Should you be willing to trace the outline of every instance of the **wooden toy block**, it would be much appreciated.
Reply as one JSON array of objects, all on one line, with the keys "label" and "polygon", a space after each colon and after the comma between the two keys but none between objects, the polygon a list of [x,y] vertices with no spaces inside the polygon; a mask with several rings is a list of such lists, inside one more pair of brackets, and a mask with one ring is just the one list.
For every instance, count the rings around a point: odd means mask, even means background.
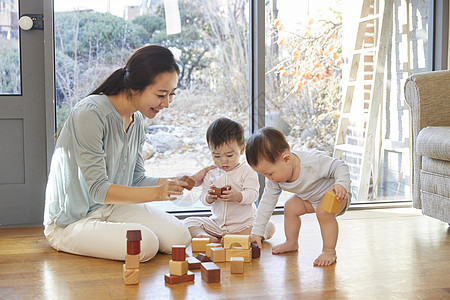
[{"label": "wooden toy block", "polygon": [[212,262],[212,260],[203,253],[199,253],[196,258],[197,259],[201,262]]},{"label": "wooden toy block", "polygon": [[260,248],[259,248],[257,243],[251,243],[252,255],[252,259],[257,258],[261,257],[260,256]]},{"label": "wooden toy block", "polygon": [[130,241],[141,241],[142,239],[141,234],[141,230],[128,230],[126,236],[127,240]]},{"label": "wooden toy block", "polygon": [[139,255],[131,255],[127,254],[125,257],[125,265],[127,269],[139,269],[140,262],[140,258]]},{"label": "wooden toy block", "polygon": [[206,252],[206,245],[210,243],[209,238],[193,238],[191,244],[192,242],[192,251],[195,252]]},{"label": "wooden toy block", "polygon": [[210,243],[206,245],[206,255],[209,257],[211,257],[211,248],[216,248],[221,247],[223,246],[219,243]]},{"label": "wooden toy block", "polygon": [[132,255],[139,255],[141,250],[140,249],[140,241],[127,241],[127,254]]},{"label": "wooden toy block", "polygon": [[127,269],[125,264],[123,264],[123,280],[126,285],[139,284],[139,269]]},{"label": "wooden toy block", "polygon": [[173,245],[172,248],[172,260],[175,261],[184,261],[186,258],[186,246],[182,245]]},{"label": "wooden toy block", "polygon": [[195,277],[195,274],[189,271],[186,274],[179,276],[171,274],[165,274],[165,282],[170,284],[174,284],[184,282],[194,281]]},{"label": "wooden toy block", "polygon": [[188,268],[189,270],[200,269],[201,265],[201,261],[194,257],[188,257],[187,260],[188,264]]},{"label": "wooden toy block", "polygon": [[142,239],[140,230],[128,230],[126,234],[127,242],[127,254],[132,255],[136,255],[140,253],[140,244]]},{"label": "wooden toy block", "polygon": [[188,263],[185,259],[185,261],[176,261],[170,260],[169,263],[169,272],[171,275],[175,275],[180,276],[187,274],[188,268]]},{"label": "wooden toy block", "polygon": [[230,260],[231,264],[230,269],[230,273],[234,274],[237,273],[244,273],[244,258],[242,257],[231,257]]},{"label": "wooden toy block", "polygon": [[220,197],[224,191],[229,190],[229,187],[216,187],[214,186],[211,188],[213,191],[212,195],[217,195],[215,196]]},{"label": "wooden toy block", "polygon": [[191,190],[195,185],[195,180],[191,177],[186,175],[182,177],[181,180],[188,183],[188,187],[186,187],[186,189]]},{"label": "wooden toy block", "polygon": [[211,251],[211,258],[213,262],[225,262],[226,260],[226,256],[225,249],[221,247],[217,247],[219,248],[212,248]]},{"label": "wooden toy block", "polygon": [[206,262],[201,264],[201,275],[202,279],[208,283],[215,283],[220,282],[220,268],[213,262]]},{"label": "wooden toy block", "polygon": [[224,236],[224,246],[222,246],[226,249],[229,249],[236,244],[246,250],[251,248],[250,247],[250,236],[248,235],[236,235],[228,234]]},{"label": "wooden toy block", "polygon": [[226,249],[226,261],[230,261],[231,257],[243,257],[245,262],[250,262],[252,259],[252,249],[243,249],[240,247],[233,247],[230,249]]},{"label": "wooden toy block", "polygon": [[340,212],[340,206],[341,202],[337,200],[337,197],[335,193],[331,191],[326,191],[322,205],[322,208],[329,213],[336,214]]}]

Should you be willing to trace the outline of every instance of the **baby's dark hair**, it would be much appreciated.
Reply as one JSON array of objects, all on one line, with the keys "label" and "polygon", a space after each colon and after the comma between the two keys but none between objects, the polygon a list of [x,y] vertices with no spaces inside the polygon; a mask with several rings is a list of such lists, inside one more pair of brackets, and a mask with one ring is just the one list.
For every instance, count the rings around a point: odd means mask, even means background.
[{"label": "baby's dark hair", "polygon": [[206,137],[208,145],[214,147],[219,147],[224,144],[232,141],[236,141],[239,147],[243,146],[245,143],[244,130],[243,126],[239,123],[230,119],[226,118],[219,118],[212,123],[208,128],[206,133]]},{"label": "baby's dark hair", "polygon": [[284,134],[276,128],[269,127],[265,127],[260,129],[256,132],[247,140],[246,147],[246,158],[249,165],[256,168],[261,161],[266,161],[270,163],[275,163],[281,156],[286,150],[290,152],[290,147],[286,139]]}]

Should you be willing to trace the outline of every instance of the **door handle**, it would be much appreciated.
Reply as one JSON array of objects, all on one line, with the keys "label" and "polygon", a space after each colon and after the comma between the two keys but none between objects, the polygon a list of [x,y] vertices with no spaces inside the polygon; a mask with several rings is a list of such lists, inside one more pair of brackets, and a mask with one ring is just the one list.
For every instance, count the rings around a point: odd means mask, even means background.
[{"label": "door handle", "polygon": [[23,30],[43,30],[44,28],[44,22],[43,15],[41,14],[30,14],[26,15],[22,15],[19,20],[19,27]]}]

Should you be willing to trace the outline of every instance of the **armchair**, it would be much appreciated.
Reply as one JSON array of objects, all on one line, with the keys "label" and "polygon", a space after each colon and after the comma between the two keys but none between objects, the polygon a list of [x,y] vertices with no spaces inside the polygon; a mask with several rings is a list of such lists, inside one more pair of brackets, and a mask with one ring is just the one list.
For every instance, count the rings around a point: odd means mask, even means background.
[{"label": "armchair", "polygon": [[413,193],[413,207],[422,209],[422,213],[450,224],[450,70],[436,71],[412,75],[405,82],[405,98],[411,109],[412,121]]}]

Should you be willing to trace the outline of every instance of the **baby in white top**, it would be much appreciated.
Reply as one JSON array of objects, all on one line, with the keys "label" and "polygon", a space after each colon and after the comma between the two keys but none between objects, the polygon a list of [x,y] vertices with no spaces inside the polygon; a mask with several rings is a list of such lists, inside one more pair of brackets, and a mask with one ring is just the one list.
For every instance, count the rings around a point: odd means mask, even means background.
[{"label": "baby in white top", "polygon": [[[254,202],[259,198],[259,183],[257,173],[245,162],[240,161],[241,155],[244,154],[245,147],[244,130],[241,124],[227,118],[220,118],[212,123],[208,128],[206,135],[207,142],[211,152],[213,160],[217,168],[209,171],[204,178],[201,200],[204,205],[211,207],[212,216],[208,217],[189,217],[184,220],[184,224],[189,230],[192,237],[207,237],[212,242],[219,242],[222,236],[228,233],[250,235],[256,214],[256,208]],[[263,234],[266,239],[270,238],[274,232],[274,225],[270,222]],[[215,187],[222,188],[221,195],[217,195]]]},{"label": "baby in white top", "polygon": [[[300,216],[307,213],[316,213],[322,234],[323,248],[322,252],[314,262],[315,266],[327,266],[336,263],[336,246],[338,235],[338,224],[335,217],[344,213],[348,208],[350,201],[350,178],[348,166],[342,161],[317,152],[291,152],[290,147],[283,133],[274,128],[267,127],[261,129],[252,135],[247,142],[246,151],[247,161],[254,170],[267,178],[265,188],[260,203],[250,239],[261,247],[261,242],[264,238],[265,227],[275,207],[282,190],[295,193],[285,204],[284,211],[285,242],[272,248],[272,253],[277,254],[298,250],[298,241],[301,222]],[[339,213],[337,214],[327,212],[321,207],[326,190],[330,190],[335,193],[340,204]]]}]

